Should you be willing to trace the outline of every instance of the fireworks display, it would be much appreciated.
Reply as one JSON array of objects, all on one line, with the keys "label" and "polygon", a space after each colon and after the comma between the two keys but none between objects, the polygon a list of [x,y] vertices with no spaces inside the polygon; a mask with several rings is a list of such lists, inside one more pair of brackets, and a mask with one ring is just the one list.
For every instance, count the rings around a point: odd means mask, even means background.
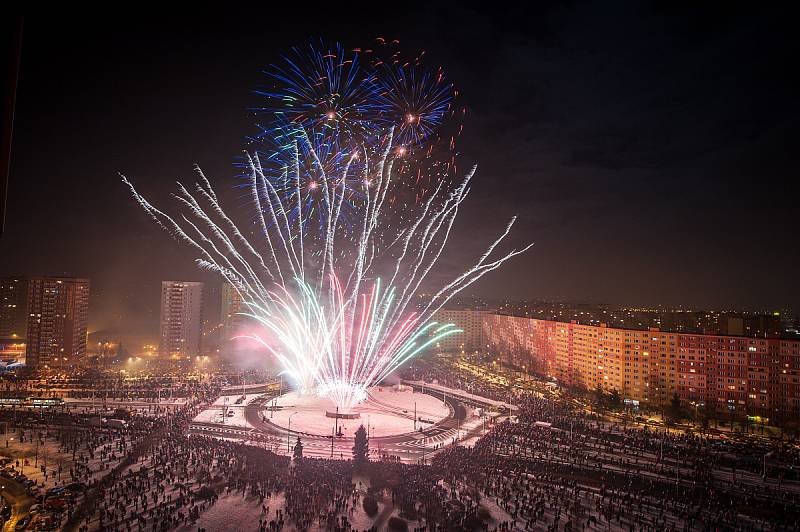
[{"label": "fireworks display", "polygon": [[[431,317],[453,296],[531,245],[494,257],[496,247],[509,235],[515,217],[472,266],[452,277],[450,282],[433,291],[426,282],[444,250],[459,209],[466,198],[475,168],[456,180],[452,155],[432,148],[444,141],[437,131],[453,115],[454,92],[440,71],[428,73],[418,60],[404,61],[394,52],[387,61],[373,51],[320,46],[295,51],[266,73],[271,86],[257,92],[267,101],[258,114],[267,118],[252,141],[256,143],[243,162],[252,217],[244,231],[226,214],[207,178],[197,169],[198,178],[191,190],[179,184],[175,196],[181,213],[171,215],[155,207],[122,176],[138,203],[159,225],[198,252],[198,266],[217,272],[239,292],[249,315],[262,331],[251,336],[276,358],[299,392],[327,395],[344,413],[366,397],[366,390],[441,338],[460,332],[453,325],[436,323]],[[444,140],[447,151],[452,152],[453,138]]]}]

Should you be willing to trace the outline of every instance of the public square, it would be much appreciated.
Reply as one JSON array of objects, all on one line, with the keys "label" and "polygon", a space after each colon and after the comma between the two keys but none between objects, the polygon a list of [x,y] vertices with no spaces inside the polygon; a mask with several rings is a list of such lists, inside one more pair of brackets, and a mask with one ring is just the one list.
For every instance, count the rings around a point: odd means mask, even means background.
[{"label": "public square", "polygon": [[0,17],[0,531],[133,532],[779,532],[800,530],[800,336],[798,123],[796,15],[781,3],[620,1],[474,3],[430,1],[414,3],[225,5],[171,14],[131,5],[119,14],[84,9]]},{"label": "public square", "polygon": [[[2,422],[8,422],[7,443],[0,454],[9,458],[3,473],[3,495],[12,511],[4,528],[11,530],[27,517],[30,529],[137,530],[367,530],[371,529],[490,530],[701,530],[711,526],[719,529],[790,530],[797,515],[800,488],[798,447],[791,437],[701,427],[687,412],[684,421],[666,424],[655,414],[643,423],[630,413],[517,371],[495,369],[494,364],[464,366],[451,357],[438,357],[402,370],[403,383],[372,390],[360,414],[370,417],[368,462],[356,463],[349,419],[335,439],[325,433],[334,419],[310,410],[324,403],[283,389],[279,379],[225,386],[210,382],[188,386],[169,397],[175,381],[128,384],[109,390],[95,390],[93,402],[90,382],[65,386],[63,406],[44,409],[2,407]],[[87,424],[98,413],[128,418],[125,426]],[[298,437],[303,447],[301,459],[294,456]],[[421,420],[414,431],[413,403]],[[288,430],[288,413],[298,412]]]}]

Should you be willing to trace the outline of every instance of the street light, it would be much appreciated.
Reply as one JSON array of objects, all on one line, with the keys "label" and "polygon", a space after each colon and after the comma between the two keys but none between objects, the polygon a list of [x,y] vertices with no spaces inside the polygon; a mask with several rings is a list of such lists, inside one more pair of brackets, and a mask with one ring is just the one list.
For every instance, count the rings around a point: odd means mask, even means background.
[{"label": "street light", "polygon": [[290,436],[291,420],[293,416],[297,413],[299,412],[295,411],[289,416],[287,432],[287,453],[290,452]]}]

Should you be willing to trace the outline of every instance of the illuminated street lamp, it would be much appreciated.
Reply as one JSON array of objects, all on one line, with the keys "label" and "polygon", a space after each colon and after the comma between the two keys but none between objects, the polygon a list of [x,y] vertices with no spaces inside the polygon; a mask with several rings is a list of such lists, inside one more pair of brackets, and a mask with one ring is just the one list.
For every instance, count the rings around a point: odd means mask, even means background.
[{"label": "illuminated street lamp", "polygon": [[291,420],[293,416],[297,413],[299,412],[295,411],[289,416],[288,422],[287,435],[287,453],[290,452],[290,436]]}]

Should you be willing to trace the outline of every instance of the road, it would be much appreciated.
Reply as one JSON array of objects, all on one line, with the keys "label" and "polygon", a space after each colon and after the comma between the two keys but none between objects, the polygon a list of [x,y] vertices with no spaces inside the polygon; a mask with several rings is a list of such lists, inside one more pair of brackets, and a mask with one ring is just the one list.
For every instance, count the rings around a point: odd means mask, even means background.
[{"label": "road", "polygon": [[[252,428],[241,427],[212,423],[191,423],[190,433],[208,435],[230,439],[236,439],[260,443],[267,448],[280,452],[293,447],[297,437],[301,438],[305,455],[317,457],[350,457],[354,441],[353,437],[332,437],[287,430],[262,418],[263,405],[272,398],[266,395],[253,401],[245,407],[245,418]],[[446,445],[451,444],[458,435],[462,441],[477,437],[483,432],[483,422],[478,418],[458,419],[452,414],[443,420],[426,428],[423,432],[413,432],[389,436],[370,438],[370,447],[373,455],[387,454],[398,457],[405,462],[417,462],[430,457]],[[460,399],[447,395],[446,400],[453,412],[464,412],[465,408]]]},{"label": "road", "polygon": [[8,521],[3,524],[3,532],[14,531],[18,520],[28,514],[28,510],[35,500],[28,495],[26,490],[22,485],[15,481],[4,477],[0,477],[0,494],[6,502],[12,506],[12,514]]}]

